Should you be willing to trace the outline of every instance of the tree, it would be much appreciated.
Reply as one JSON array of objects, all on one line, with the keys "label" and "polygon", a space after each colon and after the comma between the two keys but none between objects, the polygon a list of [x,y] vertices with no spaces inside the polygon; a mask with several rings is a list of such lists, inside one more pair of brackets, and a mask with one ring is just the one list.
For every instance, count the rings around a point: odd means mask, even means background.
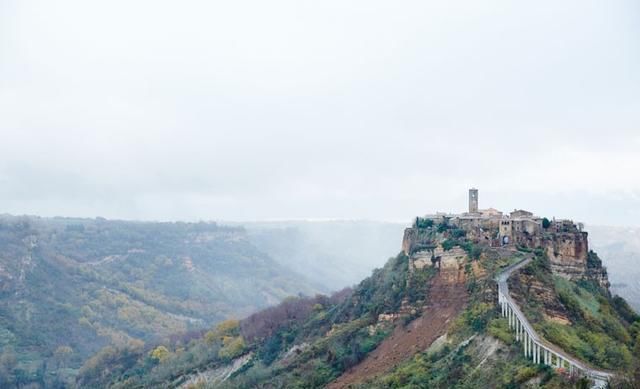
[{"label": "tree", "polygon": [[73,351],[72,347],[66,346],[60,346],[55,350],[54,355],[54,359],[57,367],[60,368],[65,368],[67,365],[71,355],[72,355]]},{"label": "tree", "polygon": [[451,239],[448,239],[441,243],[444,251],[448,251],[452,249],[453,247],[457,245],[457,243],[456,241]]},{"label": "tree", "polygon": [[0,356],[0,387],[13,387],[15,384],[15,378],[16,380],[15,371],[17,366],[17,362],[15,354],[11,348],[6,349]]},{"label": "tree", "polygon": [[241,336],[233,337],[225,336],[223,339],[223,347],[219,350],[218,355],[220,359],[230,360],[236,357],[241,355],[244,351],[245,347],[245,342]]},{"label": "tree", "polygon": [[545,217],[542,220],[542,226],[544,229],[548,229],[551,225],[551,223],[549,219]]},{"label": "tree", "polygon": [[155,359],[159,362],[163,362],[169,357],[170,353],[168,349],[164,346],[160,346],[156,347],[151,353],[151,357]]}]

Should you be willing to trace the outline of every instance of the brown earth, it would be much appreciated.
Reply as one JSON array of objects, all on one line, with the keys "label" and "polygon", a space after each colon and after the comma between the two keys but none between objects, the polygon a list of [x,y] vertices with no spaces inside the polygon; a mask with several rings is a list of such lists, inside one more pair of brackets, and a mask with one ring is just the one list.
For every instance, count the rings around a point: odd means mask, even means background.
[{"label": "brown earth", "polygon": [[392,334],[388,337],[360,363],[345,372],[327,387],[332,389],[345,388],[389,371],[394,367],[417,353],[425,350],[439,337],[446,333],[448,327],[453,319],[462,311],[467,301],[464,271],[461,265],[458,269],[443,269],[433,280],[430,284],[428,296],[429,303],[423,310],[422,315],[405,326],[400,322]]}]

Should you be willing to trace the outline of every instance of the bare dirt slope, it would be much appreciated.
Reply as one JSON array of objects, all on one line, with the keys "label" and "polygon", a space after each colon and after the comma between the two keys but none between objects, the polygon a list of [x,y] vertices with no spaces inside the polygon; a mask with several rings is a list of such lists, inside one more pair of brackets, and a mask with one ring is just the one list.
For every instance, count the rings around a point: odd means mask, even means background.
[{"label": "bare dirt slope", "polygon": [[386,339],[360,363],[347,371],[336,380],[327,386],[332,389],[347,388],[354,384],[388,371],[403,361],[428,348],[436,339],[444,334],[451,322],[463,309],[467,300],[464,272],[461,268],[455,269],[444,269],[434,278],[429,289],[429,304],[425,307],[421,316],[405,326],[399,323],[392,334]]}]

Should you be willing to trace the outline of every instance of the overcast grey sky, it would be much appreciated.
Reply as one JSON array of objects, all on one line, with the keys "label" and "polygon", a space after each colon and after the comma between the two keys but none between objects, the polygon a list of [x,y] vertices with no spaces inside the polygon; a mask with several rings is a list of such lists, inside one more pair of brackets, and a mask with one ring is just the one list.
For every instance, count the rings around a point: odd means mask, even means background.
[{"label": "overcast grey sky", "polygon": [[78,216],[164,220],[231,220],[329,218],[403,220],[435,210],[464,210],[468,186],[480,187],[481,206],[508,209],[524,207],[543,215],[573,218],[595,223],[639,225],[640,215],[640,3],[636,1],[312,1],[0,0],[0,213]]}]

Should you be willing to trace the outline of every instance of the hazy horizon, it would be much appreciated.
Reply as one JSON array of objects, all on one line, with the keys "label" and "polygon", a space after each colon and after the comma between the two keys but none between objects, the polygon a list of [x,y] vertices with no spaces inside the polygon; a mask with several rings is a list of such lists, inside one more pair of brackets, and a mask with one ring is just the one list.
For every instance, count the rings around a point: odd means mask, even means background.
[{"label": "hazy horizon", "polygon": [[349,3],[291,1],[214,3],[203,1],[163,3],[153,1],[92,3],[77,0],[16,2],[0,1],[0,213],[138,220],[273,220],[338,219],[408,222],[416,215],[439,211],[464,212],[468,187],[480,188],[480,206],[509,210],[522,207],[542,216],[574,219],[590,224],[640,226],[640,44],[640,4],[631,0],[607,3],[574,1],[533,3],[413,1],[400,4],[374,1]]}]

